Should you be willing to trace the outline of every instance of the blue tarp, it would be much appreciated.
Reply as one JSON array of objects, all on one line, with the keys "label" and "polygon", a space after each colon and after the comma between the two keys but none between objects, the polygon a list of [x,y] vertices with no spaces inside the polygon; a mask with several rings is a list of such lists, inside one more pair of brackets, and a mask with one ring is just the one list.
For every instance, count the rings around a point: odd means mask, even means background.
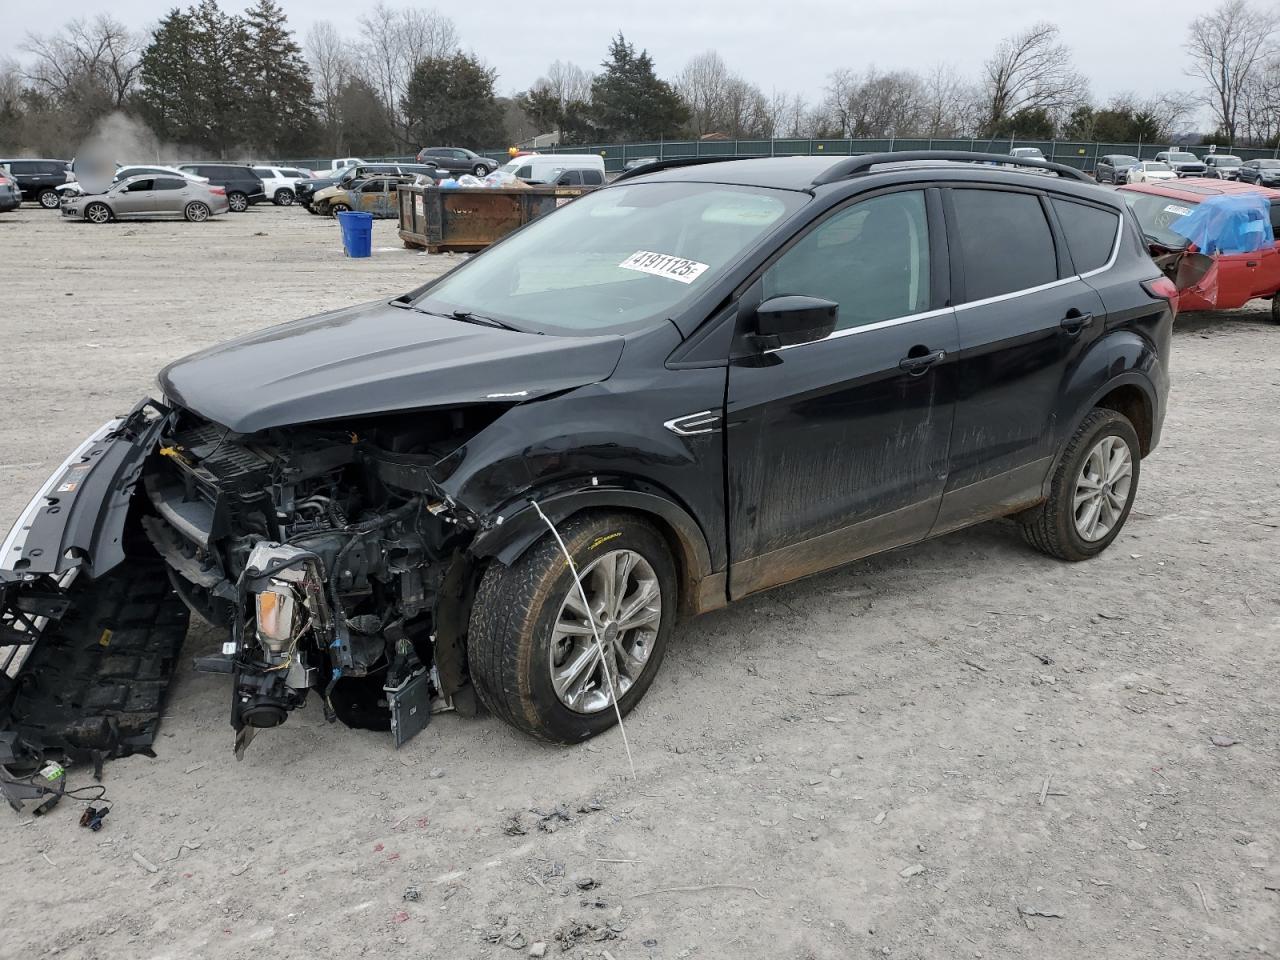
[{"label": "blue tarp", "polygon": [[1268,248],[1275,243],[1270,217],[1270,200],[1262,194],[1245,193],[1207,197],[1189,214],[1173,222],[1168,229],[1194,243],[1200,252],[1207,255],[1248,253]]}]

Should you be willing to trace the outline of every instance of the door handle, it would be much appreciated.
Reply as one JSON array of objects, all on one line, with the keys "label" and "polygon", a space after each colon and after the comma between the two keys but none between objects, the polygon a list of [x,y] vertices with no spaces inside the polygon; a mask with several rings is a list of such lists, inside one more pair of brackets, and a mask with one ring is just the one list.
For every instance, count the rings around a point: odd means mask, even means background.
[{"label": "door handle", "polygon": [[1090,313],[1081,313],[1075,310],[1071,310],[1060,322],[1060,327],[1070,335],[1074,335],[1078,334],[1093,323],[1095,317]]},{"label": "door handle", "polygon": [[917,355],[913,355],[917,349],[924,350],[928,348],[913,348],[912,353],[900,360],[899,365],[900,369],[914,376],[921,375],[932,365],[943,360],[946,355],[945,351],[940,350],[928,353],[921,353]]},{"label": "door handle", "polygon": [[1256,261],[1247,261],[1245,265],[1249,268],[1256,268],[1260,262]]}]

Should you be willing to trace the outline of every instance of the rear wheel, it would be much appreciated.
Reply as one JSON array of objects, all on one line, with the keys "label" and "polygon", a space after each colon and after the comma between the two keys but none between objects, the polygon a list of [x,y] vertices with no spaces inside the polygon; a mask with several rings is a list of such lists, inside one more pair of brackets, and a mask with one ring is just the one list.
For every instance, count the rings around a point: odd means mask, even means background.
[{"label": "rear wheel", "polygon": [[247,195],[238,191],[228,192],[228,201],[229,207],[232,212],[240,213],[245,212],[248,208],[249,204]]},{"label": "rear wheel", "polygon": [[204,222],[210,217],[210,208],[202,202],[197,201],[193,201],[186,206],[184,210],[185,219],[191,222]]},{"label": "rear wheel", "polygon": [[110,209],[104,204],[96,202],[88,205],[85,211],[85,219],[96,224],[104,224],[108,222],[113,218]]},{"label": "rear wheel", "polygon": [[555,538],[547,534],[509,568],[496,561],[486,572],[473,604],[468,639],[468,657],[472,679],[480,699],[500,718],[534,737],[562,743],[580,742],[617,723],[614,702],[624,715],[643,697],[659,668],[675,618],[677,595],[675,566],[664,538],[649,522],[626,514],[591,513],[576,516],[563,525],[561,534],[581,578],[585,603]]},{"label": "rear wheel", "polygon": [[294,193],[286,187],[276,191],[272,201],[277,205],[284,206],[290,206],[294,201]]},{"label": "rear wheel", "polygon": [[60,206],[60,198],[58,192],[51,188],[41,189],[38,195],[38,201],[43,208],[48,209],[54,209]]},{"label": "rear wheel", "polygon": [[1280,324],[1280,294],[1272,297],[1271,304],[1271,318],[1274,323]]},{"label": "rear wheel", "polygon": [[1044,504],[1020,517],[1024,539],[1038,550],[1062,560],[1080,561],[1100,554],[1118,535],[1130,512],[1137,489],[1140,469],[1140,445],[1135,431],[1129,420],[1117,411],[1098,408],[1090,413],[1065,447],[1052,479],[1050,495]]}]

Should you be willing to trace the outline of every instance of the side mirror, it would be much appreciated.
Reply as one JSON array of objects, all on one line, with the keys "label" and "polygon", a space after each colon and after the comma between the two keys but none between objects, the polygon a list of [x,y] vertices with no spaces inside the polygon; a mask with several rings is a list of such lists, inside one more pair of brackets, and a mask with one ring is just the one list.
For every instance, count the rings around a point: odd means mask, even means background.
[{"label": "side mirror", "polygon": [[839,308],[837,303],[819,298],[792,295],[775,297],[765,301],[756,310],[756,340],[761,349],[773,349],[822,340],[835,331]]}]

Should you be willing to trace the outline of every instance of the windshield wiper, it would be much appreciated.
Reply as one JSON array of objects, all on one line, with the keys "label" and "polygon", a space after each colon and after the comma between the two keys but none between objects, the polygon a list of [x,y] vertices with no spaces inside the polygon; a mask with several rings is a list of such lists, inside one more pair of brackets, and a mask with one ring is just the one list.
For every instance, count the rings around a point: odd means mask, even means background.
[{"label": "windshield wiper", "polygon": [[455,310],[451,312],[452,318],[460,321],[518,332],[524,332],[517,327],[491,317],[484,316],[463,310]]}]

